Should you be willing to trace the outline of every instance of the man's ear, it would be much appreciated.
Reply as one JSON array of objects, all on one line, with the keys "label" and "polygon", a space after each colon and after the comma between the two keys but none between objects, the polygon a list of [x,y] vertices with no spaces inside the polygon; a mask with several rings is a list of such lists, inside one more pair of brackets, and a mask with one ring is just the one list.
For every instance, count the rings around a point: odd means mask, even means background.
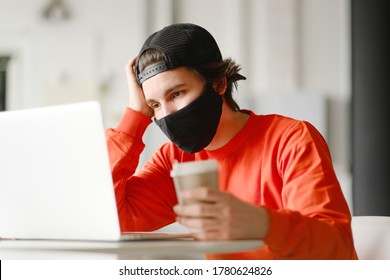
[{"label": "man's ear", "polygon": [[226,92],[227,86],[227,80],[225,76],[213,81],[212,84],[213,89],[218,93],[220,94],[218,95],[222,95]]}]

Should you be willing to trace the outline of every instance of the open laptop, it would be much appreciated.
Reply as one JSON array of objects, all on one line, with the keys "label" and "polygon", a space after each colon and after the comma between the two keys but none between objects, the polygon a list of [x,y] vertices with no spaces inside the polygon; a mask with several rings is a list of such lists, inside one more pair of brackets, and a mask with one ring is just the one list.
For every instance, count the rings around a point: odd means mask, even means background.
[{"label": "open laptop", "polygon": [[5,112],[0,113],[0,238],[23,239],[93,240],[110,241],[191,237],[187,232],[138,232],[121,234],[120,229],[105,137],[101,108],[97,101],[79,103]]}]

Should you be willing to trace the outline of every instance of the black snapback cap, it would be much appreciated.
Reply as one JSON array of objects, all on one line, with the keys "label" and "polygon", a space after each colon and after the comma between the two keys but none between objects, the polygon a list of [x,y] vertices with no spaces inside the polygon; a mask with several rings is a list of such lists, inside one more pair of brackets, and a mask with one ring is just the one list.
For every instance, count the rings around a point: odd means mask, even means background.
[{"label": "black snapback cap", "polygon": [[[184,66],[192,67],[211,62],[218,62],[222,61],[222,56],[219,48],[213,36],[205,29],[197,25],[188,23],[184,23],[180,24],[173,24],[165,27],[161,30],[152,34],[145,42],[137,58],[136,65],[136,70],[137,80],[139,84],[159,73],[168,70]],[[141,72],[139,70],[139,58],[147,49],[156,49],[160,51],[164,54],[165,58],[163,62],[155,64],[145,69]]]}]

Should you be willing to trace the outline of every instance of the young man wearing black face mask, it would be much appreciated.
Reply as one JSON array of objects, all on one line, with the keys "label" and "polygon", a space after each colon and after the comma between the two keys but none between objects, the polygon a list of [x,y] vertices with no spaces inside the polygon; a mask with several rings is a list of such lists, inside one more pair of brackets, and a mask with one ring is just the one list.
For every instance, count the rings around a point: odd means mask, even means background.
[{"label": "young man wearing black face mask", "polygon": [[[238,80],[245,79],[239,72],[240,68],[230,59],[223,59],[214,38],[204,28],[191,24],[173,24],[151,35],[145,42],[138,56],[130,60],[126,68],[129,91],[129,103],[123,118],[115,129],[108,129],[106,133],[122,231],[144,231],[157,229],[177,220],[184,225],[199,229],[195,235],[199,240],[263,239],[266,245],[256,250],[232,254],[207,255],[209,259],[356,259],[350,224],[351,215],[334,172],[328,147],[325,141],[316,129],[309,123],[275,115],[257,115],[250,111],[240,109],[232,97],[232,91]],[[217,159],[220,168],[219,191],[201,187],[187,190],[183,195],[183,199],[189,199],[194,202],[178,207],[175,190],[170,173],[174,161],[185,162],[206,159]],[[140,155],[144,147],[142,137],[148,125],[152,122],[151,117],[171,141],[159,148],[138,174],[135,173]]]}]

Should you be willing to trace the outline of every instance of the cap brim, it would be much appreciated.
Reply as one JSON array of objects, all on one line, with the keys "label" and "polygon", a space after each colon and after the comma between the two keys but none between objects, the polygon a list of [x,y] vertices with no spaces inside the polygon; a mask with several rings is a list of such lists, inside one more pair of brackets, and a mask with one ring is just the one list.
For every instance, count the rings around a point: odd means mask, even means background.
[{"label": "cap brim", "polygon": [[240,74],[237,73],[235,74],[236,80],[245,80],[248,79],[244,76]]}]

